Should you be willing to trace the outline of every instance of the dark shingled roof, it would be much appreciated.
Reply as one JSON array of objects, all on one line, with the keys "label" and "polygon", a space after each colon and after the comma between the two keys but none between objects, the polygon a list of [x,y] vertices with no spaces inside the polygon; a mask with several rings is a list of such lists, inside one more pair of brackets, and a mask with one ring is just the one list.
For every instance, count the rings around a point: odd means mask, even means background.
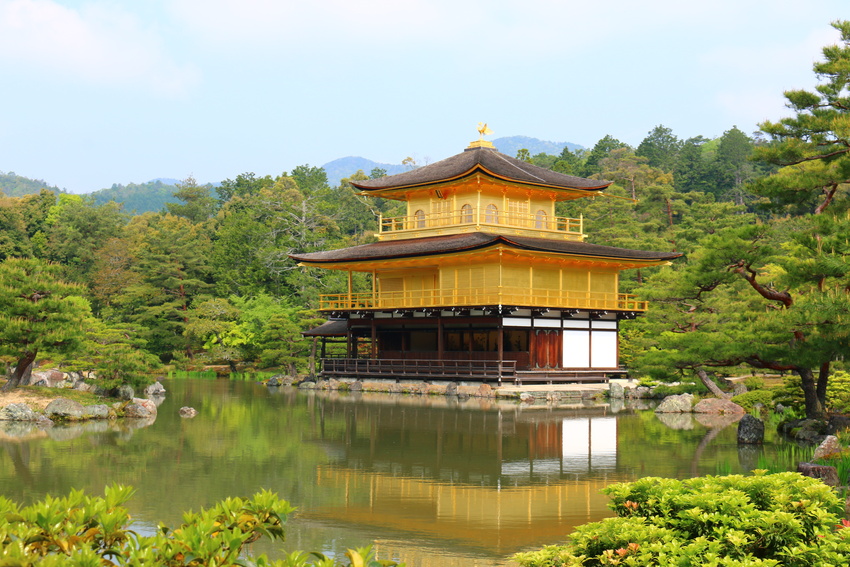
[{"label": "dark shingled roof", "polygon": [[567,189],[576,189],[584,191],[599,191],[609,186],[613,182],[601,180],[593,180],[567,175],[533,165],[529,163],[510,157],[491,148],[475,147],[443,160],[399,174],[370,180],[349,182],[356,188],[367,191],[373,191],[426,185],[461,178],[471,174],[477,170],[484,170],[498,177],[521,183]]},{"label": "dark shingled roof", "polygon": [[335,250],[303,254],[289,255],[294,259],[301,262],[316,263],[330,263],[351,262],[437,255],[482,249],[502,244],[519,249],[572,255],[634,260],[663,261],[680,257],[681,253],[656,252],[644,251],[597,245],[581,242],[528,237],[497,235],[479,232],[379,242]]},{"label": "dark shingled roof", "polygon": [[343,320],[329,320],[324,323],[312,329],[302,332],[303,336],[347,336],[347,321]]}]

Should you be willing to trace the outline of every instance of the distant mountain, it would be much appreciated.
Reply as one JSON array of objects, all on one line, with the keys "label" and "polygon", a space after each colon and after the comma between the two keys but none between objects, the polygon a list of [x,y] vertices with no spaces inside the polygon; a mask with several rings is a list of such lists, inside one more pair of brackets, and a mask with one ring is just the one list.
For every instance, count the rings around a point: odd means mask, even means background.
[{"label": "distant mountain", "polygon": [[124,211],[133,214],[141,214],[147,212],[159,212],[165,208],[166,203],[175,203],[179,201],[172,196],[176,188],[173,184],[167,184],[160,180],[155,180],[142,184],[131,183],[127,185],[115,184],[110,188],[96,191],[89,194],[96,204],[102,204],[112,201],[124,204]]},{"label": "distant mountain", "polygon": [[22,176],[17,175],[13,172],[4,173],[0,170],[0,190],[5,195],[11,197],[19,197],[30,194],[38,194],[42,189],[46,189],[55,193],[64,193],[64,191],[55,186],[49,186],[45,181],[32,179]]},{"label": "distant mountain", "polygon": [[577,144],[566,142],[551,142],[525,136],[512,136],[495,139],[492,141],[498,151],[511,157],[516,157],[517,152],[521,149],[527,149],[532,156],[542,153],[553,155],[560,155],[564,148],[567,147],[572,151],[585,148]]},{"label": "distant mountain", "polygon": [[[167,203],[177,202],[173,195],[180,180],[169,178],[157,178],[146,183],[138,184],[132,183],[127,185],[115,184],[110,188],[98,190],[88,194],[98,204],[114,201],[123,204],[126,212],[137,214],[162,211]],[[385,169],[387,176],[408,171],[408,167],[400,164],[389,164],[377,162],[361,157],[350,156],[331,161],[321,166],[325,170],[330,186],[337,186],[343,178],[349,177],[358,171],[369,175],[374,168]],[[495,147],[504,154],[514,157],[520,149],[527,149],[532,156],[541,153],[559,155],[565,146],[574,151],[583,146],[566,142],[551,142],[525,136],[511,136],[492,140]],[[47,189],[56,193],[66,192],[55,186],[50,186],[44,181],[31,179],[17,175],[13,172],[4,173],[0,170],[0,191],[7,196],[18,197],[25,195],[38,193],[41,189]]]},{"label": "distant mountain", "polygon": [[160,182],[165,185],[170,185],[174,186],[184,181],[180,180],[171,178],[157,178],[152,180],[147,183]]},{"label": "distant mountain", "polygon": [[374,168],[378,168],[386,170],[386,175],[391,175],[408,171],[407,167],[400,164],[395,165],[376,162],[362,157],[348,156],[350,157],[340,158],[327,163],[321,166],[325,171],[327,175],[329,185],[333,187],[339,185],[341,179],[349,177],[359,170],[368,176]]}]

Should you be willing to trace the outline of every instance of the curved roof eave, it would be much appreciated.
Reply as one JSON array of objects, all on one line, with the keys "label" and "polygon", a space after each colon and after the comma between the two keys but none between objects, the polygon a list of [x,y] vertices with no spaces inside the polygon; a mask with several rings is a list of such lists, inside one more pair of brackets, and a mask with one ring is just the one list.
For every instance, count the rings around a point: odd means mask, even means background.
[{"label": "curved roof eave", "polygon": [[493,178],[520,184],[565,190],[574,190],[582,192],[598,191],[609,186],[612,182],[601,180],[593,180],[565,174],[537,166],[527,162],[502,154],[493,148],[474,147],[447,158],[406,172],[374,179],[350,182],[352,186],[368,193],[388,192],[427,186],[457,180],[480,171]]},{"label": "curved roof eave", "polygon": [[609,187],[614,182],[604,181],[598,185],[587,187],[577,187],[548,183],[543,180],[537,182],[515,179],[494,172],[477,162],[473,167],[459,174],[441,179],[437,179],[377,188],[373,188],[362,186],[357,182],[349,182],[352,186],[372,194],[399,191],[410,189],[423,188],[433,185],[437,185],[459,180],[471,176],[480,171],[493,178],[508,182],[534,186],[563,191],[582,193],[598,192]]},{"label": "curved roof eave", "polygon": [[529,237],[512,237],[482,233],[464,234],[432,237],[395,241],[387,241],[330,251],[289,256],[296,261],[316,266],[338,264],[354,264],[366,262],[455,254],[489,248],[502,244],[520,250],[548,253],[571,256],[658,263],[681,257],[681,253],[651,252],[590,244],[582,242],[562,241]]}]

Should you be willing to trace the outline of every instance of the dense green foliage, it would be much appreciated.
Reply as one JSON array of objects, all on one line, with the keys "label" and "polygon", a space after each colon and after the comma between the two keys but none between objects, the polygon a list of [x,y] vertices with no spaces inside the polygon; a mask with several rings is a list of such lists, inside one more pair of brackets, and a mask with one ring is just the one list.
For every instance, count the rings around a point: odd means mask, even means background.
[{"label": "dense green foliage", "polygon": [[523,567],[584,567],[610,565],[639,566],[668,565],[733,566],[782,566],[843,565],[850,551],[850,533],[843,518],[843,503],[832,489],[821,482],[795,473],[766,474],[762,472],[751,476],[738,475],[694,478],[680,481],[650,477],[632,483],[614,484],[603,491],[611,497],[610,507],[618,516],[578,527],[565,545],[548,546],[539,551],[519,554],[516,558]]},{"label": "dense green foliage", "polygon": [[[634,374],[661,381],[740,372],[747,366],[797,375],[808,415],[823,415],[829,375],[843,366],[843,355],[850,346],[850,270],[845,260],[850,251],[850,201],[846,187],[850,178],[849,77],[845,70],[850,61],[850,23],[836,22],[843,42],[824,48],[824,60],[813,67],[820,82],[813,91],[788,91],[786,97],[796,116],[761,125],[762,132],[752,137],[733,126],[713,140],[699,135],[682,141],[666,126],[656,125],[635,149],[607,134],[589,150],[565,148],[557,155],[516,150],[523,160],[567,174],[614,181],[604,196],[559,203],[558,215],[584,218],[588,242],[637,249],[680,252],[684,257],[671,265],[622,273],[621,290],[653,301],[647,316],[623,323],[621,353]],[[158,209],[131,217],[104,194],[86,198],[47,191],[21,197],[0,197],[0,259],[28,257],[56,263],[62,280],[82,285],[78,294],[90,303],[100,333],[123,328],[127,345],[177,365],[277,366],[294,373],[307,371],[310,348],[299,333],[317,321],[318,295],[346,289],[345,274],[332,270],[301,270],[287,255],[372,242],[378,215],[402,215],[399,202],[357,196],[345,179],[331,187],[323,169],[304,165],[278,176],[243,173],[212,186],[199,186],[191,177],[173,187],[157,182],[143,186],[112,187],[113,194],[161,193],[171,195]],[[369,275],[354,274],[354,289],[370,289]],[[376,167],[372,178],[386,173]],[[351,178],[368,178],[360,171]]]},{"label": "dense green foliage", "polygon": [[[166,362],[186,366],[214,364],[274,366],[294,374],[309,370],[310,343],[299,333],[321,322],[314,309],[321,291],[335,291],[346,282],[339,274],[307,273],[296,266],[287,255],[368,241],[376,227],[373,211],[346,185],[331,189],[321,168],[300,166],[289,175],[261,177],[246,173],[221,183],[214,194],[190,178],[178,184],[165,211],[129,216],[114,202],[45,191],[21,198],[0,198],[0,270],[13,271],[26,261],[50,271],[49,283],[66,286],[69,303],[83,308],[63,326],[53,325],[45,338],[53,348],[16,345],[11,335],[1,342],[8,362],[26,371],[24,363],[40,355],[70,370],[94,370],[108,388],[123,383],[143,385],[146,372]],[[11,303],[24,292],[10,288],[10,296],[0,299],[4,313],[18,321]],[[366,285],[365,278],[355,278],[355,285]],[[8,383],[10,388],[20,382],[17,378]],[[381,202],[371,206],[397,206]]]},{"label": "dense green foliage", "polygon": [[346,565],[361,567],[389,567],[396,562],[376,562],[369,548],[347,550],[348,563],[319,553],[291,552],[283,560],[271,561],[264,555],[247,560],[243,555],[245,546],[264,536],[274,540],[283,540],[284,525],[294,508],[269,491],[259,492],[249,499],[229,498],[208,509],[184,514],[182,524],[175,529],[161,524],[153,535],[145,536],[135,531],[125,504],[133,494],[131,487],[114,486],[106,488],[104,497],[91,497],[76,489],[66,496],[48,498],[23,508],[0,496],[0,565],[27,567],[75,566],[80,567],[120,566],[217,567],[254,565],[258,567],[334,567]]}]

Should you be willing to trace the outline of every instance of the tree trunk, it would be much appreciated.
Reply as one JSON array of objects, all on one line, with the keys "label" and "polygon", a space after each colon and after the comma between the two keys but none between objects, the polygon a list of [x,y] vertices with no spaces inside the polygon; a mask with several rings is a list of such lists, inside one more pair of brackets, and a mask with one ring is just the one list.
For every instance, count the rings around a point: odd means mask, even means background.
[{"label": "tree trunk", "polygon": [[816,394],[822,408],[826,408],[826,394],[830,372],[830,362],[825,362],[820,366],[816,390]]},{"label": "tree trunk", "polygon": [[813,371],[809,368],[801,368],[796,370],[802,380],[802,389],[804,394],[806,417],[810,419],[819,419],[823,418],[825,414],[824,403],[819,399],[818,392],[818,386],[815,380]]},{"label": "tree trunk", "polygon": [[316,365],[317,343],[318,337],[314,336],[312,339],[312,343],[309,358],[309,375],[313,378],[316,374]]},{"label": "tree trunk", "polygon": [[715,397],[722,399],[730,399],[734,395],[723,392],[717,385],[708,375],[705,370],[699,369],[696,373],[702,382]]},{"label": "tree trunk", "polygon": [[3,387],[3,391],[8,391],[20,386],[29,385],[32,371],[32,366],[37,354],[37,352],[26,352],[18,359],[15,371]]}]

